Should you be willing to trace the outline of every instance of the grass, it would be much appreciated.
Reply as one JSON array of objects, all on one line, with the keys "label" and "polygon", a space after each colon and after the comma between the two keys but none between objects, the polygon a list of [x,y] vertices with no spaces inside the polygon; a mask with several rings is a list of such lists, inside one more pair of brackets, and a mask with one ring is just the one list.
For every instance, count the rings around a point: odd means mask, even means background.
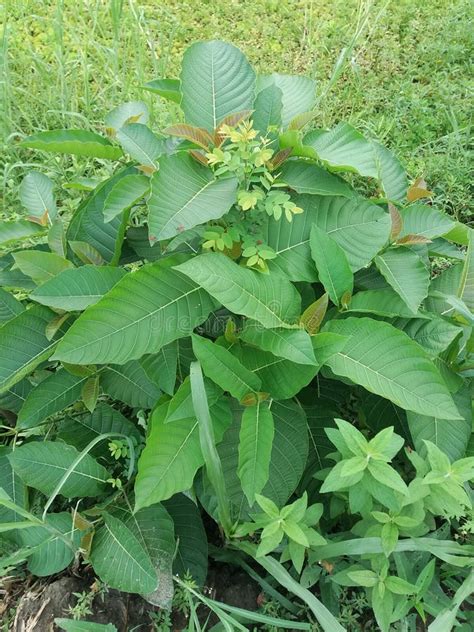
[{"label": "grass", "polygon": [[[38,130],[73,126],[100,129],[105,113],[120,102],[140,98],[152,107],[155,128],[167,123],[167,106],[140,88],[149,79],[177,74],[183,49],[194,40],[217,38],[231,41],[241,48],[260,72],[275,71],[306,74],[317,79],[319,88],[318,125],[329,126],[347,119],[370,136],[376,137],[397,152],[412,178],[423,175],[436,195],[436,203],[459,219],[473,221],[469,188],[472,177],[472,64],[474,45],[472,30],[473,6],[469,0],[219,0],[6,0],[3,5],[5,18],[0,50],[3,116],[0,125],[2,152],[0,163],[4,188],[3,214],[7,216],[21,212],[17,196],[18,184],[32,162],[61,184],[88,171],[86,162],[69,158],[49,158],[14,147],[17,139]],[[330,79],[342,48],[349,46],[357,27],[358,16],[367,17],[365,26],[335,83]]]}]

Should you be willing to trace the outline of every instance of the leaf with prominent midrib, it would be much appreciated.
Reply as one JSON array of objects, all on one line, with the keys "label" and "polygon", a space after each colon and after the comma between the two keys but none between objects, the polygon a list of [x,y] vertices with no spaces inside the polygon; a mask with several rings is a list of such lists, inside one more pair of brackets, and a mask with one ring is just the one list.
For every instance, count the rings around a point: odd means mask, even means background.
[{"label": "leaf with prominent midrib", "polygon": [[255,73],[242,52],[233,45],[219,41],[198,42],[188,47],[183,57],[180,88],[182,93],[181,106],[187,123],[204,128],[211,132],[215,130],[220,122],[228,115],[245,110],[251,110],[253,105],[255,89]]},{"label": "leaf with prominent midrib", "polygon": [[299,317],[301,299],[294,286],[287,280],[278,276],[264,275],[255,271],[241,267],[224,255],[217,253],[201,254],[176,267],[196,282],[227,308],[235,313],[241,314],[258,321],[265,327],[286,327]]},{"label": "leaf with prominent midrib", "polygon": [[196,226],[221,217],[227,213],[236,200],[237,182],[236,178],[232,177],[216,179],[212,170],[196,162],[186,153],[179,153],[171,156],[164,156],[160,161],[160,170],[153,175],[151,185],[151,193],[148,203],[149,216],[148,218],[150,242],[159,241],[173,237],[178,234]]},{"label": "leaf with prominent midrib", "polygon": [[39,235],[45,233],[45,227],[35,223],[25,220],[17,220],[15,221],[2,221],[0,225],[0,244],[4,245],[12,241],[24,239],[30,237]]},{"label": "leaf with prominent midrib", "polygon": [[392,317],[398,316],[411,318],[415,315],[398,294],[390,288],[384,289],[374,289],[358,292],[352,297],[349,306],[348,311],[377,314],[381,316]]},{"label": "leaf with prominent midrib", "polygon": [[119,519],[109,514],[103,513],[104,525],[98,529],[94,536],[92,548],[90,554],[90,560],[97,575],[112,588],[126,592],[146,594],[152,592],[156,589],[158,581],[156,572],[148,553],[132,531]]},{"label": "leaf with prominent midrib", "polygon": [[129,360],[139,358],[146,353],[158,352],[161,347],[181,337],[189,335],[195,327],[204,321],[215,304],[205,291],[178,270],[169,267],[169,262],[157,262],[144,266],[134,273],[128,273],[96,304],[88,308],[70,328],[56,352],[56,359],[75,364],[103,364],[108,363],[123,364]]},{"label": "leaf with prominent midrib", "polygon": [[286,128],[291,121],[298,115],[312,110],[316,97],[314,80],[304,76],[273,73],[269,75],[259,75],[257,84],[258,90],[258,96],[264,90],[270,86],[276,86],[282,91],[282,106],[281,115],[283,128]]},{"label": "leaf with prominent midrib", "polygon": [[299,160],[288,160],[282,165],[280,178],[284,182],[292,189],[301,194],[307,194],[329,196],[337,195],[345,197],[351,197],[353,193],[348,184],[343,180],[337,176],[314,164]]},{"label": "leaf with prominent midrib", "polygon": [[347,259],[343,250],[335,240],[322,230],[318,226],[314,225],[311,230],[310,239],[311,254],[316,264],[320,281],[322,283],[332,302],[337,306],[347,302],[352,293],[354,281],[352,272]]},{"label": "leaf with prominent midrib", "polygon": [[329,321],[324,330],[349,336],[344,348],[327,360],[327,364],[335,374],[348,378],[370,391],[388,399],[402,408],[423,414],[442,415],[448,419],[460,419],[459,413],[439,372],[423,350],[404,333],[387,323],[365,318],[351,318]]},{"label": "leaf with prominent midrib", "polygon": [[388,250],[375,258],[375,263],[377,267],[386,280],[414,313],[418,311],[421,303],[428,294],[430,279],[429,271],[416,253],[410,251],[405,249]]},{"label": "leaf with prominent midrib", "polygon": [[150,180],[145,176],[134,174],[126,176],[118,181],[109,193],[105,201],[103,210],[105,222],[108,222],[118,215],[134,206],[148,192],[150,185]]},{"label": "leaf with prominent midrib", "polygon": [[74,129],[65,129],[40,132],[27,137],[19,143],[21,146],[48,152],[52,152],[116,160],[122,156],[122,152],[120,148],[111,144],[109,140],[91,131]]},{"label": "leaf with prominent midrib", "polygon": [[154,382],[150,380],[141,364],[136,360],[132,360],[123,365],[110,365],[101,372],[101,385],[104,391],[113,398],[123,402],[134,408],[150,409],[154,406],[160,395],[159,388]]},{"label": "leaf with prominent midrib", "polygon": [[46,420],[51,415],[58,412],[71,405],[79,399],[81,395],[81,390],[88,377],[77,377],[64,370],[60,370],[53,373],[30,391],[22,407],[19,412],[17,422],[17,428],[22,429],[31,428]]},{"label": "leaf with prominent midrib", "polygon": [[282,100],[282,91],[275,85],[269,85],[258,93],[253,106],[254,110],[252,115],[253,127],[262,134],[265,135],[270,127],[280,128],[281,122]]},{"label": "leaf with prominent midrib", "polygon": [[126,273],[123,269],[110,266],[103,266],[85,265],[78,268],[65,270],[40,286],[30,293],[30,299],[53,308],[69,311],[80,311],[100,300]]},{"label": "leaf with prominent midrib", "polygon": [[0,288],[0,325],[8,321],[20,313],[24,311],[24,307],[22,303],[16,299],[13,295]]},{"label": "leaf with prominent midrib", "polygon": [[[10,461],[14,470],[28,486],[35,488],[47,495],[52,494],[58,483],[80,454],[73,446],[53,441],[36,441],[28,443],[16,448],[9,456]],[[87,453],[76,466],[62,486],[59,493],[66,498],[71,498],[84,496],[91,497],[97,496],[105,490],[105,484],[109,476],[108,472],[93,458]]]},{"label": "leaf with prominent midrib", "polygon": [[53,253],[36,250],[22,250],[12,254],[15,260],[15,266],[24,274],[32,278],[34,282],[39,284],[52,279],[58,274],[65,270],[73,268],[73,264],[69,261],[58,255]]},{"label": "leaf with prominent midrib", "polygon": [[23,178],[19,192],[21,202],[30,216],[43,219],[52,220],[56,215],[56,204],[54,196],[54,184],[48,177],[40,172],[35,171],[31,171]]},{"label": "leaf with prominent midrib", "polygon": [[462,331],[461,327],[457,326],[451,322],[440,317],[432,315],[432,318],[412,318],[408,319],[400,318],[395,319],[392,324],[403,331],[424,348],[430,356],[435,356],[446,350],[456,337],[460,335]]},{"label": "leaf with prominent midrib", "polygon": [[130,123],[120,128],[117,132],[117,138],[125,151],[127,153],[140,164],[153,168],[157,167],[157,159],[161,154],[166,153],[167,149],[166,141],[160,139],[154,134],[150,128],[143,124],[139,123]]},{"label": "leaf with prominent midrib", "polygon": [[241,339],[248,343],[256,346],[275,355],[300,364],[305,364],[314,366],[316,363],[310,336],[304,329],[263,329],[261,325],[249,321],[240,335]]},{"label": "leaf with prominent midrib", "polygon": [[178,349],[176,341],[165,346],[155,354],[150,354],[143,357],[140,362],[150,380],[157,384],[162,391],[170,395],[173,395],[177,372]]},{"label": "leaf with prominent midrib", "polygon": [[[0,328],[0,393],[4,392],[24,377],[43,361],[49,357],[57,344],[57,340],[48,340],[45,333],[46,327],[54,316],[54,312],[43,306],[35,306],[20,313]],[[13,348],[15,352],[11,353]]]},{"label": "leaf with prominent midrib", "polygon": [[194,353],[202,366],[204,373],[224,390],[228,391],[239,400],[249,393],[258,392],[261,385],[260,381],[257,376],[243,366],[240,361],[225,348],[202,337],[194,335],[192,337]]},{"label": "leaf with prominent midrib", "polygon": [[266,401],[244,409],[242,416],[239,439],[239,460],[238,473],[245,495],[251,507],[255,500],[255,494],[260,494],[268,480],[274,433],[274,423],[272,413]]},{"label": "leaf with prominent midrib", "polygon": [[399,210],[400,215],[402,219],[402,229],[398,237],[400,238],[409,235],[419,235],[428,239],[432,239],[444,235],[450,231],[455,225],[448,215],[443,213],[434,207],[419,203],[413,204]]}]

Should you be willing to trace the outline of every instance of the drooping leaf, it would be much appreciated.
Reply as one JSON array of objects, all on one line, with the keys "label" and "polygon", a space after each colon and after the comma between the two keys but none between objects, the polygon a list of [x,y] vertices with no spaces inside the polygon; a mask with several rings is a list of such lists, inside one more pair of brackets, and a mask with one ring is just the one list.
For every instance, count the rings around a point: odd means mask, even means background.
[{"label": "drooping leaf", "polygon": [[[57,340],[48,340],[45,332],[48,322],[54,317],[54,313],[46,307],[40,306],[35,306],[20,313],[0,328],[0,393],[4,392],[24,377],[43,361],[49,357],[57,344]],[[15,353],[10,352],[15,348]]]},{"label": "drooping leaf", "polygon": [[[33,441],[16,448],[8,457],[14,470],[27,485],[47,495],[51,495],[63,476],[79,457],[79,452],[72,446],[53,441]],[[62,486],[59,493],[66,498],[81,497],[92,497],[100,495],[105,489],[105,483],[109,477],[108,471],[88,454],[84,454]]]},{"label": "drooping leaf", "polygon": [[253,323],[250,321],[246,326],[240,335],[241,339],[250,344],[254,345],[279,357],[285,358],[299,364],[315,365],[316,361],[314,354],[310,336],[304,329],[265,329],[257,323]]},{"label": "drooping leaf", "polygon": [[207,577],[208,557],[208,542],[198,506],[185,494],[180,493],[165,501],[164,506],[173,519],[175,536],[178,543],[176,554],[173,565],[173,573],[179,575],[182,579],[189,572],[199,586],[203,586]]},{"label": "drooping leaf", "polygon": [[70,564],[79,545],[80,537],[79,531],[74,528],[71,514],[67,512],[51,513],[46,516],[46,523],[70,540],[70,546],[57,535],[52,534],[50,530],[40,526],[22,530],[20,537],[23,546],[38,547],[28,559],[28,570],[36,576],[45,577],[62,571]]},{"label": "drooping leaf", "polygon": [[117,400],[124,402],[133,408],[138,408],[149,409],[153,407],[158,399],[160,394],[159,388],[154,382],[150,380],[141,364],[136,360],[132,360],[122,365],[110,365],[101,372],[101,385],[105,393]]},{"label": "drooping leaf", "polygon": [[352,297],[349,306],[349,311],[364,313],[371,313],[382,316],[391,317],[413,317],[416,313],[412,311],[402,298],[395,291],[390,288],[384,289],[374,289],[358,292]]},{"label": "drooping leaf", "polygon": [[180,79],[157,79],[147,82],[144,86],[145,89],[175,103],[180,103],[182,97],[181,92]]},{"label": "drooping leaf", "polygon": [[178,350],[176,341],[164,346],[164,347],[155,354],[150,354],[143,357],[140,362],[149,378],[152,381],[164,392],[170,395],[174,394],[174,387],[176,382],[177,370]]},{"label": "drooping leaf", "polygon": [[238,473],[244,493],[251,507],[254,503],[256,494],[260,494],[269,479],[269,472],[274,434],[274,423],[272,413],[266,402],[262,402],[245,408],[242,415],[239,440],[239,460]]},{"label": "drooping leaf", "polygon": [[31,277],[36,283],[40,284],[53,278],[62,271],[73,268],[72,263],[61,257],[53,253],[45,252],[37,250],[23,250],[14,253],[15,264],[21,271],[24,274]]},{"label": "drooping leaf", "polygon": [[183,57],[181,75],[181,91],[182,95],[181,104],[187,123],[204,128],[211,132],[215,130],[220,122],[228,115],[239,111],[252,109],[255,89],[255,73],[241,51],[233,45],[218,41],[197,42],[187,49]]},{"label": "drooping leaf", "polygon": [[407,305],[412,312],[416,313],[422,302],[428,294],[430,279],[429,271],[422,261],[415,252],[404,250],[406,249],[392,249],[385,252],[375,258],[375,262],[378,269],[387,281]]},{"label": "drooping leaf", "polygon": [[13,295],[6,291],[0,288],[0,324],[9,321],[20,313],[25,309],[22,303],[16,299]]},{"label": "drooping leaf", "polygon": [[108,133],[115,132],[125,125],[132,123],[136,123],[147,124],[149,117],[149,113],[147,105],[142,101],[132,101],[130,102],[122,103],[109,112],[106,116],[104,120]]},{"label": "drooping leaf", "polygon": [[445,214],[434,207],[417,203],[408,206],[399,210],[403,224],[402,230],[398,237],[404,237],[408,235],[418,235],[430,239],[442,236],[449,232],[454,226],[454,222]]},{"label": "drooping leaf", "polygon": [[122,156],[122,152],[120,148],[111,144],[109,140],[91,131],[74,129],[64,129],[40,132],[29,136],[20,142],[21,146],[48,152],[61,153],[74,155],[117,160]]},{"label": "drooping leaf", "polygon": [[282,98],[283,93],[277,85],[273,84],[263,89],[257,94],[253,107],[254,111],[252,115],[253,127],[263,135],[267,133],[270,127],[279,128],[281,124]]},{"label": "drooping leaf", "polygon": [[346,197],[352,197],[353,193],[349,186],[339,177],[314,164],[299,160],[287,160],[282,167],[279,180],[283,181],[292,189],[298,193],[305,194],[328,196],[336,195]]},{"label": "drooping leaf", "polygon": [[236,200],[237,181],[234,177],[215,179],[213,172],[209,169],[198,163],[185,153],[180,153],[175,155],[163,157],[160,163],[160,169],[152,178],[151,196],[148,201],[150,242],[159,241],[173,237],[179,233],[211,220],[219,218],[227,212]]},{"label": "drooping leaf", "polygon": [[307,112],[313,108],[315,101],[315,82],[307,77],[274,73],[273,74],[260,76],[258,78],[258,95],[263,90],[271,86],[275,86],[281,90],[282,94],[282,108],[281,113],[282,125],[285,129],[293,118],[300,114]]},{"label": "drooping leaf", "polygon": [[44,226],[25,220],[13,220],[11,221],[2,221],[0,225],[0,244],[3,246],[10,242],[36,236],[43,234],[45,230]]},{"label": "drooping leaf", "polygon": [[110,191],[105,201],[103,210],[105,223],[111,221],[113,218],[134,206],[139,200],[145,196],[149,189],[150,185],[150,180],[145,176],[135,174],[126,176],[118,181]]},{"label": "drooping leaf", "polygon": [[[325,330],[344,335],[349,335],[349,339],[342,350],[331,357],[327,363],[334,373],[350,379],[370,391],[387,398],[402,408],[422,414],[437,414],[441,412],[448,419],[459,419],[459,413],[439,372],[420,347],[404,333],[396,329],[390,324],[366,318],[348,318],[344,320],[331,321],[325,326]],[[370,339],[370,348],[366,345]]]},{"label": "drooping leaf", "polygon": [[428,416],[408,411],[407,416],[408,424],[415,448],[422,456],[426,456],[426,449],[425,440],[430,441],[438,447],[453,461],[464,458],[471,433],[472,425],[471,397],[468,388],[464,387],[457,393],[452,396],[463,418],[454,421],[436,416]]},{"label": "drooping leaf", "polygon": [[193,335],[192,339],[194,353],[201,364],[205,374],[223,389],[228,391],[239,400],[249,393],[259,391],[261,384],[257,376],[243,366],[235,356],[223,347],[199,336]]},{"label": "drooping leaf", "polygon": [[91,265],[85,265],[78,268],[64,270],[51,279],[47,281],[30,293],[30,299],[53,308],[71,311],[80,311],[97,302],[125,275],[125,271],[120,268],[108,266],[99,267]]},{"label": "drooping leaf", "polygon": [[128,526],[118,518],[107,513],[103,513],[104,525],[98,529],[94,536],[90,557],[93,567],[98,576],[111,587],[126,592],[146,594],[151,593],[156,589],[158,581],[155,569],[147,551]]},{"label": "drooping leaf", "polygon": [[53,220],[57,212],[54,194],[54,183],[45,175],[36,171],[31,171],[23,178],[19,192],[20,200],[30,216],[41,219],[45,217],[49,220]]},{"label": "drooping leaf", "polygon": [[76,377],[64,370],[60,370],[53,373],[30,391],[18,415],[17,426],[20,429],[31,428],[47,420],[48,417],[62,410],[71,405],[80,398],[82,388],[88,377]]},{"label": "drooping leaf", "polygon": [[355,172],[365,176],[378,177],[379,174],[375,158],[375,152],[371,142],[352,126],[346,123],[341,123],[331,130],[315,130],[308,133],[304,138],[303,143],[312,148],[316,156],[334,170]]},{"label": "drooping leaf", "polygon": [[300,298],[296,290],[288,280],[274,276],[261,274],[252,270],[242,268],[220,253],[201,254],[176,268],[196,282],[227,308],[235,313],[245,315],[258,321],[265,327],[285,327],[297,318],[300,312]]},{"label": "drooping leaf", "polygon": [[378,178],[381,183],[386,196],[390,200],[398,202],[403,202],[406,198],[408,186],[408,181],[406,173],[400,162],[392,152],[379,143],[373,141],[372,145],[374,149],[376,163],[378,171]]},{"label": "drooping leaf", "polygon": [[310,245],[312,257],[316,264],[319,278],[331,300],[336,306],[348,304],[353,290],[353,275],[344,251],[338,243],[322,230],[318,226],[314,225],[310,234]]},{"label": "drooping leaf", "polygon": [[153,353],[177,338],[189,335],[196,326],[203,322],[213,307],[213,302],[201,288],[180,272],[156,261],[143,267],[136,272],[127,274],[96,304],[89,307],[70,328],[57,351],[55,358],[75,364],[109,363],[122,364],[129,360],[139,358],[146,353]]},{"label": "drooping leaf", "polygon": [[166,152],[166,142],[158,138],[146,125],[139,123],[131,123],[120,128],[117,132],[117,138],[125,152],[129,154],[132,158],[142,165],[156,169],[158,157]]}]

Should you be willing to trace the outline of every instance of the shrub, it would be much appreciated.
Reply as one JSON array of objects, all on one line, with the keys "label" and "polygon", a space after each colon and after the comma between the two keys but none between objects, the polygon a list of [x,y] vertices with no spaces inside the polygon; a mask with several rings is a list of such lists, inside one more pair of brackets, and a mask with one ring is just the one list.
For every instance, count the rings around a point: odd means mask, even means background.
[{"label": "shrub", "polygon": [[248,557],[306,605],[306,621],[318,621],[323,630],[341,630],[338,598],[347,586],[365,592],[378,626],[383,631],[410,614],[437,617],[432,629],[444,630],[469,616],[459,608],[470,589],[473,547],[465,542],[473,531],[470,481],[473,476],[470,393],[473,373],[474,233],[430,204],[426,182],[409,183],[403,168],[390,151],[344,122],[329,130],[318,129],[314,82],[304,77],[275,74],[257,77],[240,50],[219,41],[193,44],[184,55],[180,79],[156,79],[145,87],[180,107],[185,119],[156,134],[147,126],[148,112],[141,101],[119,105],[105,119],[105,135],[83,130],[45,130],[21,141],[24,148],[95,158],[99,175],[112,164],[107,178],[68,183],[86,194],[72,217],[55,204],[54,183],[38,170],[25,175],[20,194],[28,218],[4,222],[0,230],[2,244],[13,243],[1,258],[0,403],[5,421],[0,474],[4,571],[24,562],[35,576],[59,573],[79,554],[108,586],[142,595],[152,603],[169,607],[175,578],[191,573],[197,586],[206,581],[208,546],[200,514],[204,511],[221,527],[214,557],[239,564]]}]

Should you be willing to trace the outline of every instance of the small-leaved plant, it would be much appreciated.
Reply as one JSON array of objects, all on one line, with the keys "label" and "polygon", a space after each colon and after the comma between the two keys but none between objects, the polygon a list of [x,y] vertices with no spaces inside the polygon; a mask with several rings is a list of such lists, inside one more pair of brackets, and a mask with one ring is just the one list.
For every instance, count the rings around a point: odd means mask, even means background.
[{"label": "small-leaved plant", "polygon": [[[182,110],[177,122],[163,129],[150,129],[148,108],[141,102],[122,103],[107,115],[102,130],[71,129],[42,131],[20,141],[30,163],[37,151],[67,154],[88,160],[90,178],[55,183],[39,168],[26,174],[19,190],[26,216],[0,224],[0,408],[3,444],[0,448],[1,567],[3,575],[25,566],[35,576],[56,575],[75,560],[90,565],[105,586],[141,595],[153,605],[171,606],[174,582],[186,593],[193,619],[198,602],[213,610],[227,629],[245,629],[252,623],[306,630],[316,623],[327,632],[356,628],[360,617],[384,632],[399,620],[404,627],[431,620],[430,632],[471,628],[473,611],[463,606],[473,587],[472,504],[473,453],[471,396],[474,371],[474,238],[472,229],[454,221],[433,204],[425,181],[410,181],[392,152],[343,121],[331,130],[319,128],[315,85],[310,78],[279,74],[257,75],[243,54],[232,45],[217,41],[195,43],[184,54],[180,78],[153,80],[144,87]],[[209,553],[203,513],[220,526],[212,532],[212,557],[248,569],[290,617],[286,622],[264,612],[241,614],[204,596]],[[72,216],[64,197],[81,198]],[[356,607],[347,607],[340,595],[349,595]]]}]

